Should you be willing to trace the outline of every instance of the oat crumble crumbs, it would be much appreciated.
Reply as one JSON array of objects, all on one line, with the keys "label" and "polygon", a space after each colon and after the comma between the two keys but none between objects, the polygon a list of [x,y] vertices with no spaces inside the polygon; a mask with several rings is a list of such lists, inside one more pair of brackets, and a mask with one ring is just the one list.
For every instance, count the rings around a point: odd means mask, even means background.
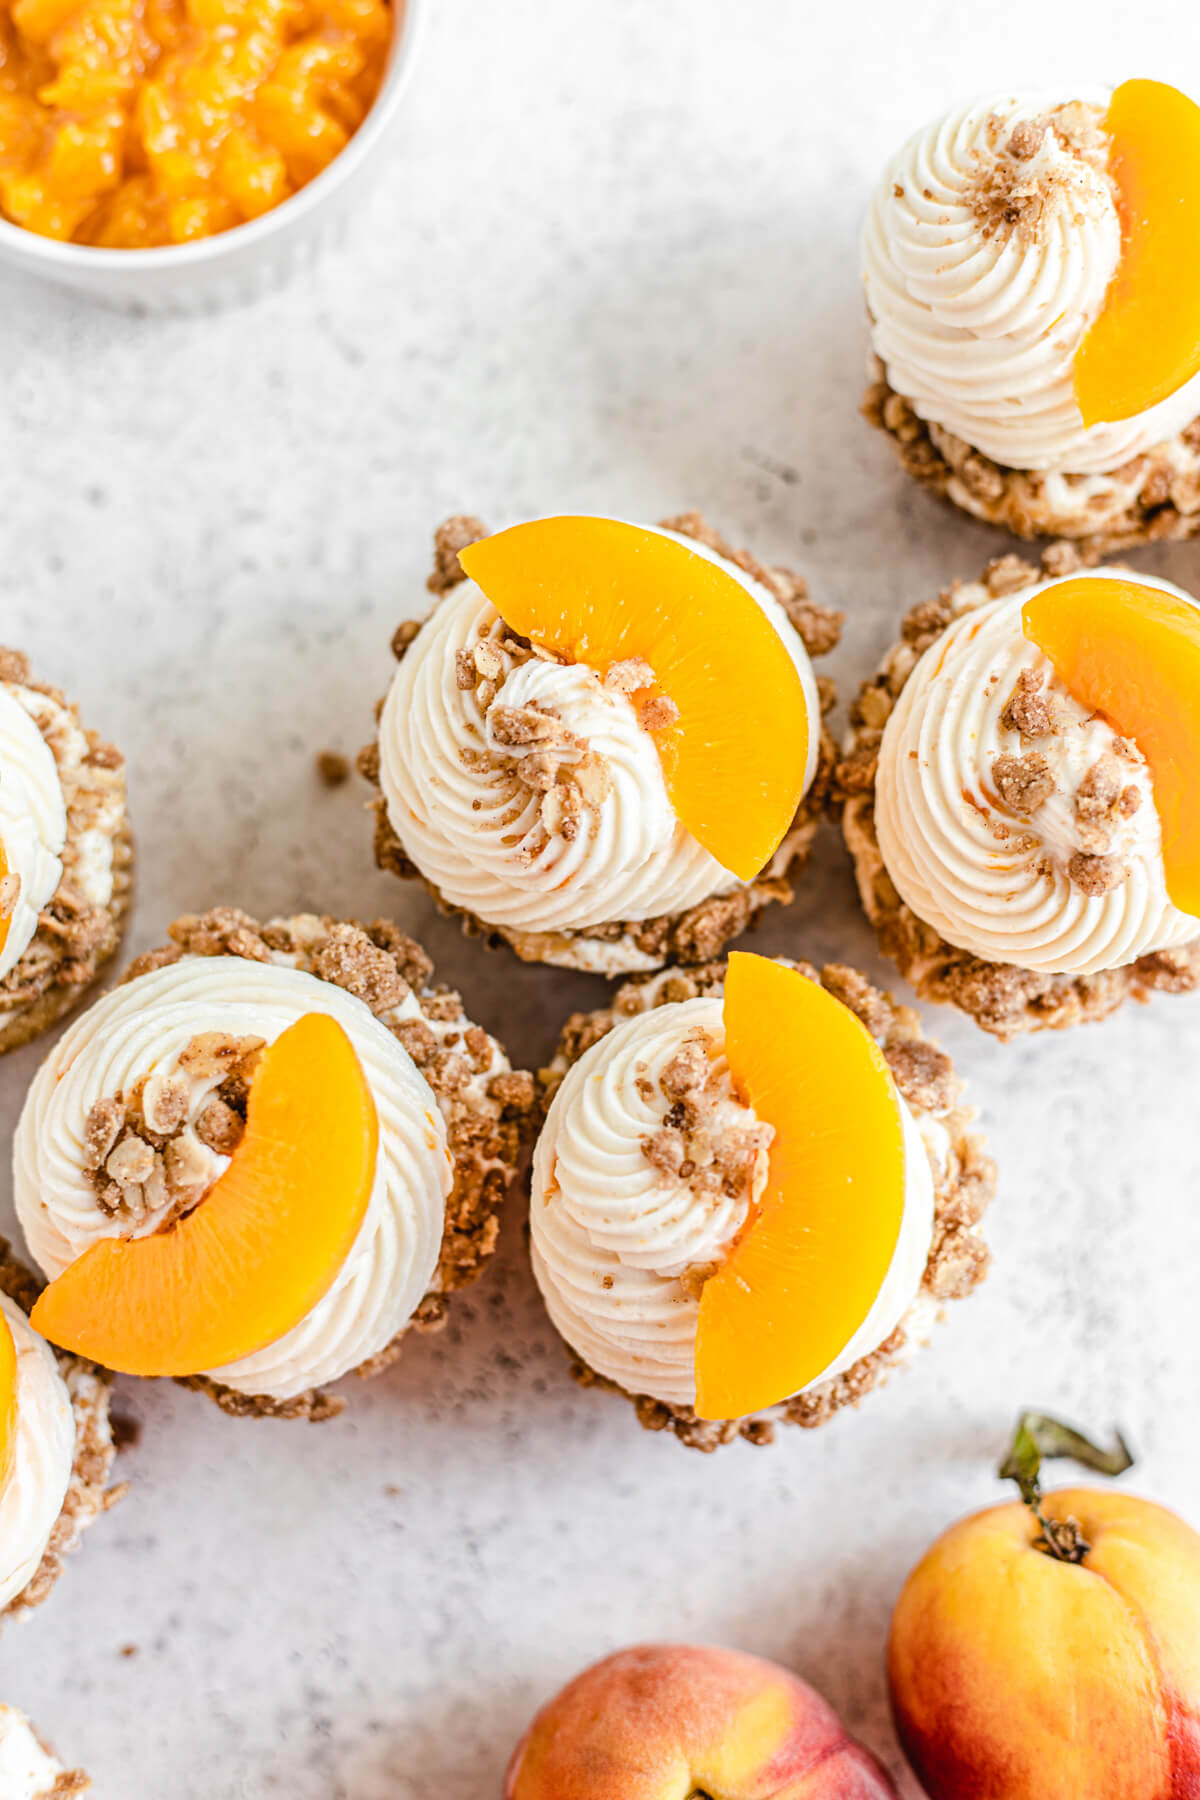
[{"label": "oat crumble crumbs", "polygon": [[696,1195],[750,1199],[755,1173],[775,1134],[771,1125],[759,1122],[719,1129],[716,1123],[717,1109],[728,1083],[715,1062],[716,1043],[710,1034],[701,1029],[692,1033],[661,1072],[658,1087],[669,1106],[661,1126],[641,1141],[644,1159],[663,1176],[684,1181]]}]

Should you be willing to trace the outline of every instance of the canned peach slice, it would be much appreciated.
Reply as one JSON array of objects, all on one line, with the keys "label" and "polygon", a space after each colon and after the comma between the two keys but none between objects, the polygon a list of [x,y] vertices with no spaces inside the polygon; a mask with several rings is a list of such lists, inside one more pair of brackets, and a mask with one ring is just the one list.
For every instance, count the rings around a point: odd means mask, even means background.
[{"label": "canned peach slice", "polygon": [[803,795],[811,722],[801,676],[780,633],[746,586],[726,569],[662,532],[602,518],[565,516],[525,523],[461,550],[460,563],[512,630],[565,661],[585,663],[602,676],[615,664],[647,665],[648,684],[632,696],[657,744],[668,794],[680,822],[721,865],[745,881],[759,874],[782,842]]},{"label": "canned peach slice", "polygon": [[1148,762],[1162,831],[1162,849],[1168,895],[1179,910],[1200,916],[1200,608],[1178,595],[1117,577],[1078,577],[1055,584],[1034,595],[1022,607],[1023,633],[1043,651],[1075,701],[1105,718],[1122,737],[1132,740]]},{"label": "canned peach slice", "polygon": [[1131,418],[1172,395],[1200,370],[1200,287],[1197,283],[1197,248],[1200,244],[1200,106],[1171,85],[1149,80],[1129,80],[1115,90],[1104,123],[1110,141],[1109,169],[1118,190],[1123,232],[1121,259],[1102,308],[1075,355],[1075,394],[1086,425]]},{"label": "canned peach slice", "polygon": [[702,1289],[696,1350],[697,1415],[728,1420],[783,1401],[815,1379],[837,1358],[867,1317],[886,1278],[900,1236],[905,1194],[905,1144],[900,1101],[882,1052],[859,1019],[815,981],[770,959],[738,952],[730,957],[724,993],[725,1049],[734,1080],[756,1115],[774,1127],[766,1190],[730,1255]]},{"label": "canned peach slice", "polygon": [[372,1093],[350,1040],[340,1026],[324,1014],[306,1014],[266,1049],[251,1086],[245,1134],[225,1170],[193,1212],[152,1235],[128,1240],[107,1237],[93,1244],[46,1289],[33,1309],[33,1323],[51,1342],[116,1370],[141,1376],[188,1375],[222,1367],[275,1342],[305,1317],[327,1292],[355,1241],[373,1188],[379,1128]]}]

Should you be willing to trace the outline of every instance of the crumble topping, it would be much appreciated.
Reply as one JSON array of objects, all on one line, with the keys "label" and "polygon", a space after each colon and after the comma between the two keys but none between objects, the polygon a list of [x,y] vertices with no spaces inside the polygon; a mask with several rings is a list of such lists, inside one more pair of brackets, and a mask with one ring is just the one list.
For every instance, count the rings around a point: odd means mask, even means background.
[{"label": "crumble topping", "polygon": [[[244,1135],[250,1084],[266,1043],[262,1038],[210,1032],[193,1037],[177,1058],[177,1073],[144,1076],[127,1091],[98,1100],[88,1113],[84,1127],[86,1167],[101,1211],[133,1230],[155,1215],[161,1231],[202,1201],[215,1178],[212,1160],[203,1150],[228,1158]],[[209,1084],[211,1091],[193,1122],[190,1118],[191,1080]]]},{"label": "crumble topping", "polygon": [[[1057,107],[1040,117],[1018,122],[1005,137],[1006,121],[993,114],[986,127],[993,158],[979,168],[968,192],[968,204],[985,238],[1014,236],[1022,246],[1041,244],[1053,228],[1053,215],[1061,204],[1076,212],[1082,177],[1089,175],[1110,186],[1107,165],[1108,141],[1101,127],[1100,110],[1079,101]],[[1070,162],[1055,152],[1066,152]]]},{"label": "crumble topping", "polygon": [[[1131,870],[1119,853],[1119,828],[1141,808],[1142,792],[1127,776],[1142,761],[1134,744],[1120,737],[1093,763],[1068,797],[1076,845],[1066,858],[1066,876],[1084,895],[1095,898],[1125,883]],[[1073,726],[1061,703],[1034,670],[1023,669],[1001,715],[1001,725],[1021,735],[1022,755],[1002,754],[993,759],[991,775],[1001,801],[1018,817],[1032,819],[1058,790],[1058,782],[1046,753],[1050,740],[1064,736]],[[1023,749],[1029,742],[1041,742],[1043,750]],[[1008,836],[1007,827],[997,826],[997,836]]]},{"label": "crumble topping", "polygon": [[1029,817],[1050,797],[1055,788],[1053,774],[1044,756],[1035,751],[1021,756],[1003,755],[997,757],[992,766],[992,774],[998,793],[1012,812]]},{"label": "crumble topping", "polygon": [[[717,1044],[709,1032],[699,1029],[691,1033],[661,1073],[656,1087],[669,1106],[661,1126],[641,1140],[644,1159],[663,1176],[684,1182],[697,1197],[723,1196],[751,1201],[757,1173],[765,1171],[764,1158],[774,1135],[774,1128],[755,1119],[749,1108],[738,1103],[738,1120],[729,1117],[732,1083],[716,1059]],[[655,1085],[645,1073],[637,1081],[644,1098],[651,1099]]]},{"label": "crumble topping", "polygon": [[317,753],[315,760],[315,768],[319,779],[326,788],[335,789],[345,784],[351,773],[351,765],[349,759],[340,752],[330,749],[326,749]]}]

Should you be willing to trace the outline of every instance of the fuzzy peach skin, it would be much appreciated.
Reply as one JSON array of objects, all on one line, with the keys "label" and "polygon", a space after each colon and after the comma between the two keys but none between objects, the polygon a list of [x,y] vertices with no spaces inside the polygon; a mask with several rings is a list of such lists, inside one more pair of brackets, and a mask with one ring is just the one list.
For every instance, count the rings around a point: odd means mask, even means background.
[{"label": "fuzzy peach skin", "polygon": [[1042,1503],[1047,1518],[1076,1519],[1090,1548],[1079,1565],[1056,1560],[1034,1546],[1040,1527],[1020,1501],[983,1512],[958,1523],[939,1539],[908,1578],[893,1616],[887,1664],[899,1739],[932,1800],[1196,1800],[1200,1795],[1200,1536],[1169,1511],[1126,1494],[1071,1488],[1046,1495]]},{"label": "fuzzy peach skin", "polygon": [[700,1792],[710,1800],[896,1800],[896,1789],[872,1757],[848,1737],[837,1715],[813,1688],[775,1664],[727,1649],[653,1644],[622,1651],[584,1671],[541,1710],[515,1752],[506,1776],[504,1800],[688,1800]]}]

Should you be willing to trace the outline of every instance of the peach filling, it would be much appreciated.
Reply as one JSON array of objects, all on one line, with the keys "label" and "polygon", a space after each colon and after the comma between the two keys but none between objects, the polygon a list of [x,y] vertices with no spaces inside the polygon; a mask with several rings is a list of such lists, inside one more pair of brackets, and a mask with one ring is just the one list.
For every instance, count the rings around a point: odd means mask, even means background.
[{"label": "peach filling", "polygon": [[803,795],[811,726],[802,679],[779,633],[743,584],[704,556],[663,534],[621,522],[591,517],[558,517],[527,523],[473,544],[459,552],[461,564],[512,630],[565,661],[585,663],[602,675],[617,664],[646,664],[647,686],[633,697],[656,743],[669,796],[680,822],[719,863],[742,880],[752,880],[770,860],[789,829]]},{"label": "peach filling", "polygon": [[1123,235],[1121,258],[1102,309],[1077,351],[1074,369],[1076,395],[1085,425],[1134,417],[1174,393],[1200,370],[1200,292],[1194,279],[1200,235],[1200,107],[1176,88],[1156,81],[1132,79],[1115,90],[1104,124],[1110,140],[1109,169],[1118,189]]},{"label": "peach filling", "polygon": [[0,0],[0,215],[43,236],[108,248],[162,247],[203,238],[256,218],[308,184],[343,149],[371,107],[381,82],[394,23],[389,0]]},{"label": "peach filling", "polygon": [[1168,895],[1179,911],[1200,916],[1200,607],[1180,597],[1123,578],[1081,577],[1057,583],[1030,598],[1022,607],[1023,633],[1045,653],[1070,694],[1080,705],[1104,717],[1121,736],[1132,740],[1148,762],[1162,833],[1162,849]]},{"label": "peach filling", "polygon": [[304,1318],[327,1292],[357,1237],[374,1183],[379,1127],[371,1091],[350,1040],[339,1024],[322,1014],[307,1014],[284,1032],[264,1053],[250,1090],[245,1133],[224,1172],[194,1211],[155,1234],[127,1240],[105,1238],[93,1244],[46,1289],[33,1309],[33,1323],[50,1341],[113,1369],[142,1376],[188,1375],[227,1365],[277,1341]]},{"label": "peach filling", "polygon": [[757,1116],[774,1126],[767,1185],[757,1210],[722,1267],[704,1285],[700,1304],[696,1356],[697,1414],[708,1419],[732,1419],[780,1402],[810,1383],[834,1361],[867,1317],[886,1278],[898,1242],[905,1199],[905,1146],[899,1098],[881,1051],[860,1020],[816,982],[768,958],[738,952],[730,956],[724,995],[726,1052],[736,1085]]},{"label": "peach filling", "polygon": [[1,1495],[14,1467],[17,1436],[17,1401],[18,1367],[16,1348],[12,1330],[4,1313],[0,1310],[0,1493]]}]

